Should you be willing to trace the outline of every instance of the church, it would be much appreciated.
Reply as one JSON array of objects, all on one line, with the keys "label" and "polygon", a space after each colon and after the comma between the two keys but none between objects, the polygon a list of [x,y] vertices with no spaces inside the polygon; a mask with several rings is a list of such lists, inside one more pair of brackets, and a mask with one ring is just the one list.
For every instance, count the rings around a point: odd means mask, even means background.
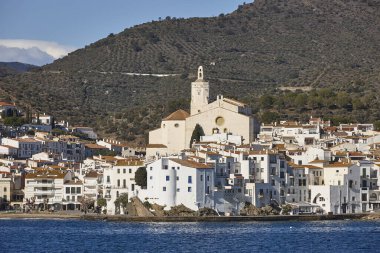
[{"label": "church", "polygon": [[254,139],[254,119],[251,113],[251,109],[244,103],[218,95],[216,100],[210,103],[209,98],[209,84],[204,77],[203,67],[199,66],[197,78],[191,85],[191,97],[190,114],[183,110],[177,110],[162,120],[161,127],[155,130],[149,131],[149,143],[147,146],[147,157],[158,155],[161,156],[179,154],[182,150],[190,148],[191,136],[197,123],[203,128],[205,135],[209,135],[225,133],[242,136],[244,144],[251,143]]}]

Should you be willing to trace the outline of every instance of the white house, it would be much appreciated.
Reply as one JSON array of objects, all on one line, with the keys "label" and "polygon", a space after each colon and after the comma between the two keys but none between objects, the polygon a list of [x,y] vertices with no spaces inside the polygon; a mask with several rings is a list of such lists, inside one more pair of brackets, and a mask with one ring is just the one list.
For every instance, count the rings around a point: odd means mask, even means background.
[{"label": "white house", "polygon": [[138,168],[144,166],[143,161],[137,160],[119,160],[112,166],[108,167],[104,167],[103,178],[103,191],[104,197],[107,202],[107,214],[115,214],[116,208],[114,203],[117,198],[123,193],[127,193],[129,198],[134,197],[135,193],[140,187],[136,186],[135,178],[135,174]]},{"label": "white house", "polygon": [[215,175],[214,168],[210,165],[193,161],[164,157],[148,165],[147,166],[147,199],[150,203],[154,203],[165,206],[165,209],[169,209],[174,206],[177,206],[182,204],[193,210],[198,210],[199,208],[206,207],[213,208],[214,177]]}]

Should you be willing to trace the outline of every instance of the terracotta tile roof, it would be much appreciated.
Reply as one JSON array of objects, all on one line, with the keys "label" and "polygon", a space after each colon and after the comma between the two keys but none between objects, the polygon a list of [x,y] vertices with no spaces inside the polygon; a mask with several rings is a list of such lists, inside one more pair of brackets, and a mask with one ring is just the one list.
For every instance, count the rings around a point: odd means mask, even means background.
[{"label": "terracotta tile roof", "polygon": [[0,102],[0,106],[16,106],[14,104],[6,102]]},{"label": "terracotta tile roof", "polygon": [[68,185],[66,184],[73,185],[83,185],[83,182],[79,180],[75,181],[76,180],[67,180],[69,181],[65,181],[64,184],[65,184]]},{"label": "terracotta tile roof", "polygon": [[147,148],[166,148],[168,147],[162,144],[149,144],[148,143]]},{"label": "terracotta tile roof", "polygon": [[191,115],[187,112],[181,109],[180,109],[176,111],[171,114],[165,118],[163,119],[166,120],[184,120],[190,116]]},{"label": "terracotta tile roof", "polygon": [[194,161],[178,159],[174,158],[170,158],[171,161],[175,162],[184,166],[199,169],[215,169],[211,166],[206,164],[200,163]]},{"label": "terracotta tile roof", "polygon": [[338,163],[333,163],[325,165],[324,166],[325,168],[340,167],[348,167],[353,165],[354,164],[350,163],[336,162]]},{"label": "terracotta tile roof", "polygon": [[35,173],[31,173],[26,175],[26,178],[29,179],[38,178],[42,179],[46,178],[59,179],[63,179],[65,177],[66,173],[63,173],[55,171],[46,171],[48,170],[42,171],[42,170]]},{"label": "terracotta tile roof", "polygon": [[92,171],[88,172],[85,176],[85,177],[92,178],[97,178],[98,177],[98,173],[95,171]]},{"label": "terracotta tile roof", "polygon": [[316,159],[310,162],[309,161],[309,165],[311,163],[324,163],[328,161]]},{"label": "terracotta tile roof", "polygon": [[324,169],[322,168],[317,166],[311,165],[303,165],[307,168],[312,169]]}]

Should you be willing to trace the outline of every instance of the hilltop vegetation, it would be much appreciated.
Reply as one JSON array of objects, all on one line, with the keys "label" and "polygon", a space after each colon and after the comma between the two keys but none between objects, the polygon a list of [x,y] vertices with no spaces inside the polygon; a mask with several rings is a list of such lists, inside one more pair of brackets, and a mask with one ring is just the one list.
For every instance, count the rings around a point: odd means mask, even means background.
[{"label": "hilltop vegetation", "polygon": [[[210,81],[212,97],[220,93],[250,103],[257,115],[266,121],[277,115],[279,119],[303,119],[310,116],[338,117],[335,121],[374,121],[379,119],[379,99],[378,94],[380,65],[380,0],[332,0],[328,1],[310,0],[257,0],[253,3],[240,6],[235,12],[210,18],[169,18],[136,26],[117,34],[112,34],[51,64],[24,74],[2,78],[0,84],[2,94],[24,107],[30,107],[38,111],[50,113],[73,124],[85,124],[96,127],[104,135],[113,135],[131,141],[138,137],[138,141],[144,141],[147,131],[158,126],[161,118],[177,107],[187,109],[190,97],[190,82],[194,79],[197,66],[205,65],[206,78]],[[313,91],[289,93],[277,90],[281,86],[310,86]],[[128,73],[177,74],[170,77],[132,76]],[[350,100],[345,106],[337,100],[343,96]],[[265,100],[272,100],[270,107],[265,104]],[[326,88],[330,93],[324,95]]]}]

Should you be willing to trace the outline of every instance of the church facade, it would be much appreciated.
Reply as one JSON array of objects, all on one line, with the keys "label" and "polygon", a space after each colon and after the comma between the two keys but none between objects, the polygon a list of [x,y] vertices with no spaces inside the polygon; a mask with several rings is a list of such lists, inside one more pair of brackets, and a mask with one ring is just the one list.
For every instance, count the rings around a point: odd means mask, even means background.
[{"label": "church facade", "polygon": [[147,157],[157,155],[161,156],[179,154],[181,150],[188,149],[193,141],[191,137],[197,123],[203,128],[205,135],[210,135],[218,133],[228,133],[242,136],[244,143],[251,143],[254,139],[254,119],[252,116],[250,108],[244,103],[218,95],[216,101],[209,103],[209,83],[204,78],[203,66],[199,66],[197,80],[191,83],[191,98],[190,113],[183,110],[178,110],[162,120],[160,128],[149,132],[149,143],[147,147]]}]

